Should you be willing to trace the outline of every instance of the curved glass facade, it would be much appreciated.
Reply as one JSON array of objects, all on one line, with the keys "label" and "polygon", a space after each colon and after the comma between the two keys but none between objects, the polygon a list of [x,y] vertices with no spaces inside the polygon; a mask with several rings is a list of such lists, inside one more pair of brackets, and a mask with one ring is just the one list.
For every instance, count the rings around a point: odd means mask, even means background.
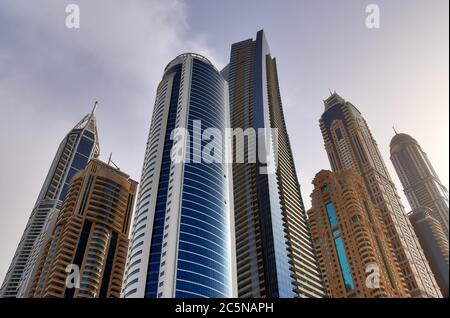
[{"label": "curved glass facade", "polygon": [[[231,297],[230,240],[229,208],[227,206],[227,187],[226,170],[223,158],[220,163],[210,163],[198,162],[186,163],[184,167],[182,199],[179,234],[176,280],[176,292],[175,297]],[[193,63],[190,100],[188,111],[188,127],[190,135],[193,136],[193,122],[201,119],[202,129],[213,128],[220,130],[223,136],[225,132],[226,93],[225,82],[218,72],[210,65],[194,58]],[[193,154],[196,140],[192,140],[188,154]],[[223,145],[217,141],[217,146],[214,151],[222,151]],[[208,143],[215,141],[201,141],[202,149]]]},{"label": "curved glass facade", "polygon": [[[231,183],[228,178],[229,168],[223,159],[224,151],[224,135],[228,120],[228,106],[227,83],[208,60],[196,54],[188,53],[179,56],[168,64],[158,89],[147,145],[128,259],[123,293],[124,297],[164,298],[168,297],[189,298],[209,297],[220,298],[234,296],[234,259],[232,255],[232,227],[233,222],[229,199]],[[185,162],[172,161],[173,150],[178,149],[175,132],[185,127],[191,138],[185,140],[185,148],[181,147],[185,154]],[[220,134],[221,140],[215,136],[205,136],[207,140],[202,141],[202,135],[207,127]],[[207,146],[209,158],[201,158],[201,152]],[[210,159],[219,161],[210,163]]]},{"label": "curved glass facade", "polygon": [[145,297],[151,298],[155,298],[157,295],[158,282],[160,269],[161,253],[167,197],[171,160],[170,155],[173,142],[170,138],[170,135],[175,126],[175,122],[177,111],[177,107],[179,95],[181,70],[182,65],[178,64],[169,69],[165,74],[175,72],[172,93],[170,98],[169,111],[162,158],[160,176],[157,196],[152,235],[149,262],[147,272],[147,276],[145,293]]}]

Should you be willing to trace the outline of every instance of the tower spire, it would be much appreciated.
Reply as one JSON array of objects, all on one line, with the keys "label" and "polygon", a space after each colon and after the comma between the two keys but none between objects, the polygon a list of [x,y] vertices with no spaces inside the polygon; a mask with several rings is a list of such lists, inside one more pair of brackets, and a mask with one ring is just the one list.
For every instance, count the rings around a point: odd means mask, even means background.
[{"label": "tower spire", "polygon": [[112,153],[111,151],[108,161],[108,165],[112,165],[111,164],[118,170],[120,170],[120,169],[112,160]]},{"label": "tower spire", "polygon": [[95,113],[98,105],[98,101],[95,101],[94,104],[93,108],[91,112],[91,118]]},{"label": "tower spire", "polygon": [[395,126],[392,126],[392,127],[394,131],[396,136],[398,134],[395,128]]}]

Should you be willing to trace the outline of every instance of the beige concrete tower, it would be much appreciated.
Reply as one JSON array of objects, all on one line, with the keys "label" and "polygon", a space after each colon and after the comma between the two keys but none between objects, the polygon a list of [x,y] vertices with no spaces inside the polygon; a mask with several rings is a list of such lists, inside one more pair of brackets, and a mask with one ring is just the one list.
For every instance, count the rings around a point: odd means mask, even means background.
[{"label": "beige concrete tower", "polygon": [[439,222],[448,237],[449,233],[449,203],[448,190],[441,182],[429,160],[427,154],[423,152],[417,141],[409,135],[402,133],[396,133],[392,139],[390,145],[391,160],[403,186],[405,194],[412,209],[416,209],[420,207],[427,207],[431,209],[431,216]]},{"label": "beige concrete tower", "polygon": [[449,203],[448,190],[441,182],[426,154],[415,139],[409,135],[395,132],[390,144],[390,158],[394,166],[398,176],[403,186],[403,190],[413,211],[410,213],[409,218],[414,228],[432,270],[444,296],[448,297],[449,271],[448,255],[449,215]]},{"label": "beige concrete tower", "polygon": [[[137,184],[124,173],[113,167],[94,158],[88,164],[86,168],[76,174],[73,178],[61,211],[58,216],[52,237],[47,243],[45,253],[39,261],[38,270],[34,278],[32,287],[28,295],[30,297],[84,298],[113,297],[120,297],[128,245],[128,235],[131,216],[133,208]],[[79,286],[71,287],[67,285],[66,280],[69,274],[76,273],[69,268],[79,268]],[[75,274],[73,281],[77,282]]]},{"label": "beige concrete tower", "polygon": [[431,270],[398,195],[394,184],[387,170],[377,145],[364,118],[355,106],[345,100],[334,92],[330,97],[324,101],[325,110],[320,119],[320,125],[330,163],[333,171],[342,171],[349,168],[354,168],[363,178],[366,187],[374,205],[380,210],[385,228],[394,250],[395,255],[405,277],[407,287],[412,297],[442,297],[441,293]]},{"label": "beige concrete tower", "polygon": [[323,170],[317,174],[313,182],[314,189],[311,195],[312,201],[312,207],[308,212],[312,238],[328,295],[334,298],[351,298],[358,297],[369,298],[392,297],[407,297],[408,295],[404,278],[385,232],[380,212],[372,202],[362,179],[355,170],[352,169],[337,173]]}]

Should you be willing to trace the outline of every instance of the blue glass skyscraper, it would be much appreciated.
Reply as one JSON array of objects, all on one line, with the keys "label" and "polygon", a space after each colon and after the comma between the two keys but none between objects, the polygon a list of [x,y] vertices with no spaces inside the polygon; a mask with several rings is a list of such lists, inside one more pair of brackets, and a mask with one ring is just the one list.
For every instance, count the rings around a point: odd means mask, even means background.
[{"label": "blue glass skyscraper", "polygon": [[[158,88],[147,145],[131,237],[131,241],[124,279],[123,297],[147,297],[151,298],[172,297],[213,297],[217,298],[235,296],[234,220],[232,207],[231,170],[223,158],[230,150],[226,139],[218,140],[204,135],[206,129],[213,128],[223,136],[228,125],[228,89],[226,81],[207,59],[197,54],[187,53],[179,56],[168,64]],[[215,146],[216,155],[221,159],[216,162],[205,162],[201,152],[211,143]],[[188,132],[188,138],[179,139],[174,131],[182,129]],[[173,149],[178,149],[184,161],[176,162],[173,156],[179,153]]]},{"label": "blue glass skyscraper", "polygon": [[36,262],[42,252],[41,248],[47,237],[52,231],[52,227],[63,202],[71,179],[78,171],[84,169],[89,159],[99,156],[99,147],[95,114],[96,104],[91,113],[86,115],[65,137],[61,142],[32,212],[1,288],[0,297],[22,297],[26,295],[34,275]]}]

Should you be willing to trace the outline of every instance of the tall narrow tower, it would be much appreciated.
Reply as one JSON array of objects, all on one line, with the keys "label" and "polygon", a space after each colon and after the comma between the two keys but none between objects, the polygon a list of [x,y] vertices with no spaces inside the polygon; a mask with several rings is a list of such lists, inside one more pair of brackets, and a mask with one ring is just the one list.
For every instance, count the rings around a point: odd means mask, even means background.
[{"label": "tall narrow tower", "polygon": [[72,177],[87,164],[88,160],[99,155],[99,148],[95,114],[96,103],[92,112],[86,115],[66,136],[62,141],[56,154],[32,212],[0,290],[0,297],[15,297],[25,295],[35,270],[35,264],[42,251],[42,247],[47,235],[51,230],[66,194]]},{"label": "tall narrow tower", "polygon": [[[272,58],[263,30],[257,33],[256,40],[248,39],[232,45],[229,65],[222,71],[223,76],[228,80],[231,116],[231,125],[234,130],[241,129],[248,133],[247,138],[254,132],[263,143],[258,143],[255,148],[245,147],[246,143],[233,142],[233,151],[235,159],[233,166],[233,175],[238,289],[239,297],[324,297],[324,293],[320,274],[312,247],[310,235],[285,122],[279,88],[276,59]],[[276,171],[266,170],[265,158],[272,162],[276,162]],[[254,164],[250,159],[257,152],[260,156]],[[244,153],[245,162],[238,162],[237,156]]]},{"label": "tall narrow tower", "polygon": [[403,207],[394,184],[390,177],[376,143],[366,122],[356,107],[335,93],[324,101],[325,110],[320,119],[320,125],[330,163],[333,171],[340,171],[350,168],[355,168],[362,177],[374,205],[380,210],[388,237],[394,249],[394,253],[404,275],[409,292],[412,297],[441,297],[441,293],[412,227]]},{"label": "tall narrow tower", "polygon": [[447,236],[449,235],[449,201],[448,190],[441,182],[429,160],[426,153],[422,151],[421,147],[416,140],[409,135],[403,133],[397,134],[392,138],[390,146],[391,160],[403,186],[405,194],[412,210],[422,207],[427,207],[431,209],[431,216],[440,223],[445,231]]},{"label": "tall narrow tower", "polygon": [[449,297],[449,242],[448,237],[443,229],[442,224],[433,217],[431,208],[424,207],[414,209],[408,216],[414,228],[420,243],[428,260],[437,282],[441,289],[443,296],[447,298]]},{"label": "tall narrow tower", "polygon": [[409,218],[414,228],[432,270],[444,296],[448,298],[449,270],[449,253],[448,248],[449,226],[449,203],[448,190],[441,182],[429,160],[427,154],[423,152],[417,141],[409,135],[395,132],[390,144],[390,157],[399,178],[403,186],[403,190],[412,209]]},{"label": "tall narrow tower", "polygon": [[[171,298],[186,298],[209,297],[218,298],[235,296],[234,218],[233,211],[231,167],[225,163],[224,157],[232,151],[224,137],[229,118],[227,84],[218,71],[206,58],[197,54],[187,53],[177,57],[167,65],[162,79],[158,87],[145,156],[131,237],[131,241],[124,280],[123,297]],[[214,147],[214,160],[210,156]],[[212,131],[217,132],[211,139]]]}]

